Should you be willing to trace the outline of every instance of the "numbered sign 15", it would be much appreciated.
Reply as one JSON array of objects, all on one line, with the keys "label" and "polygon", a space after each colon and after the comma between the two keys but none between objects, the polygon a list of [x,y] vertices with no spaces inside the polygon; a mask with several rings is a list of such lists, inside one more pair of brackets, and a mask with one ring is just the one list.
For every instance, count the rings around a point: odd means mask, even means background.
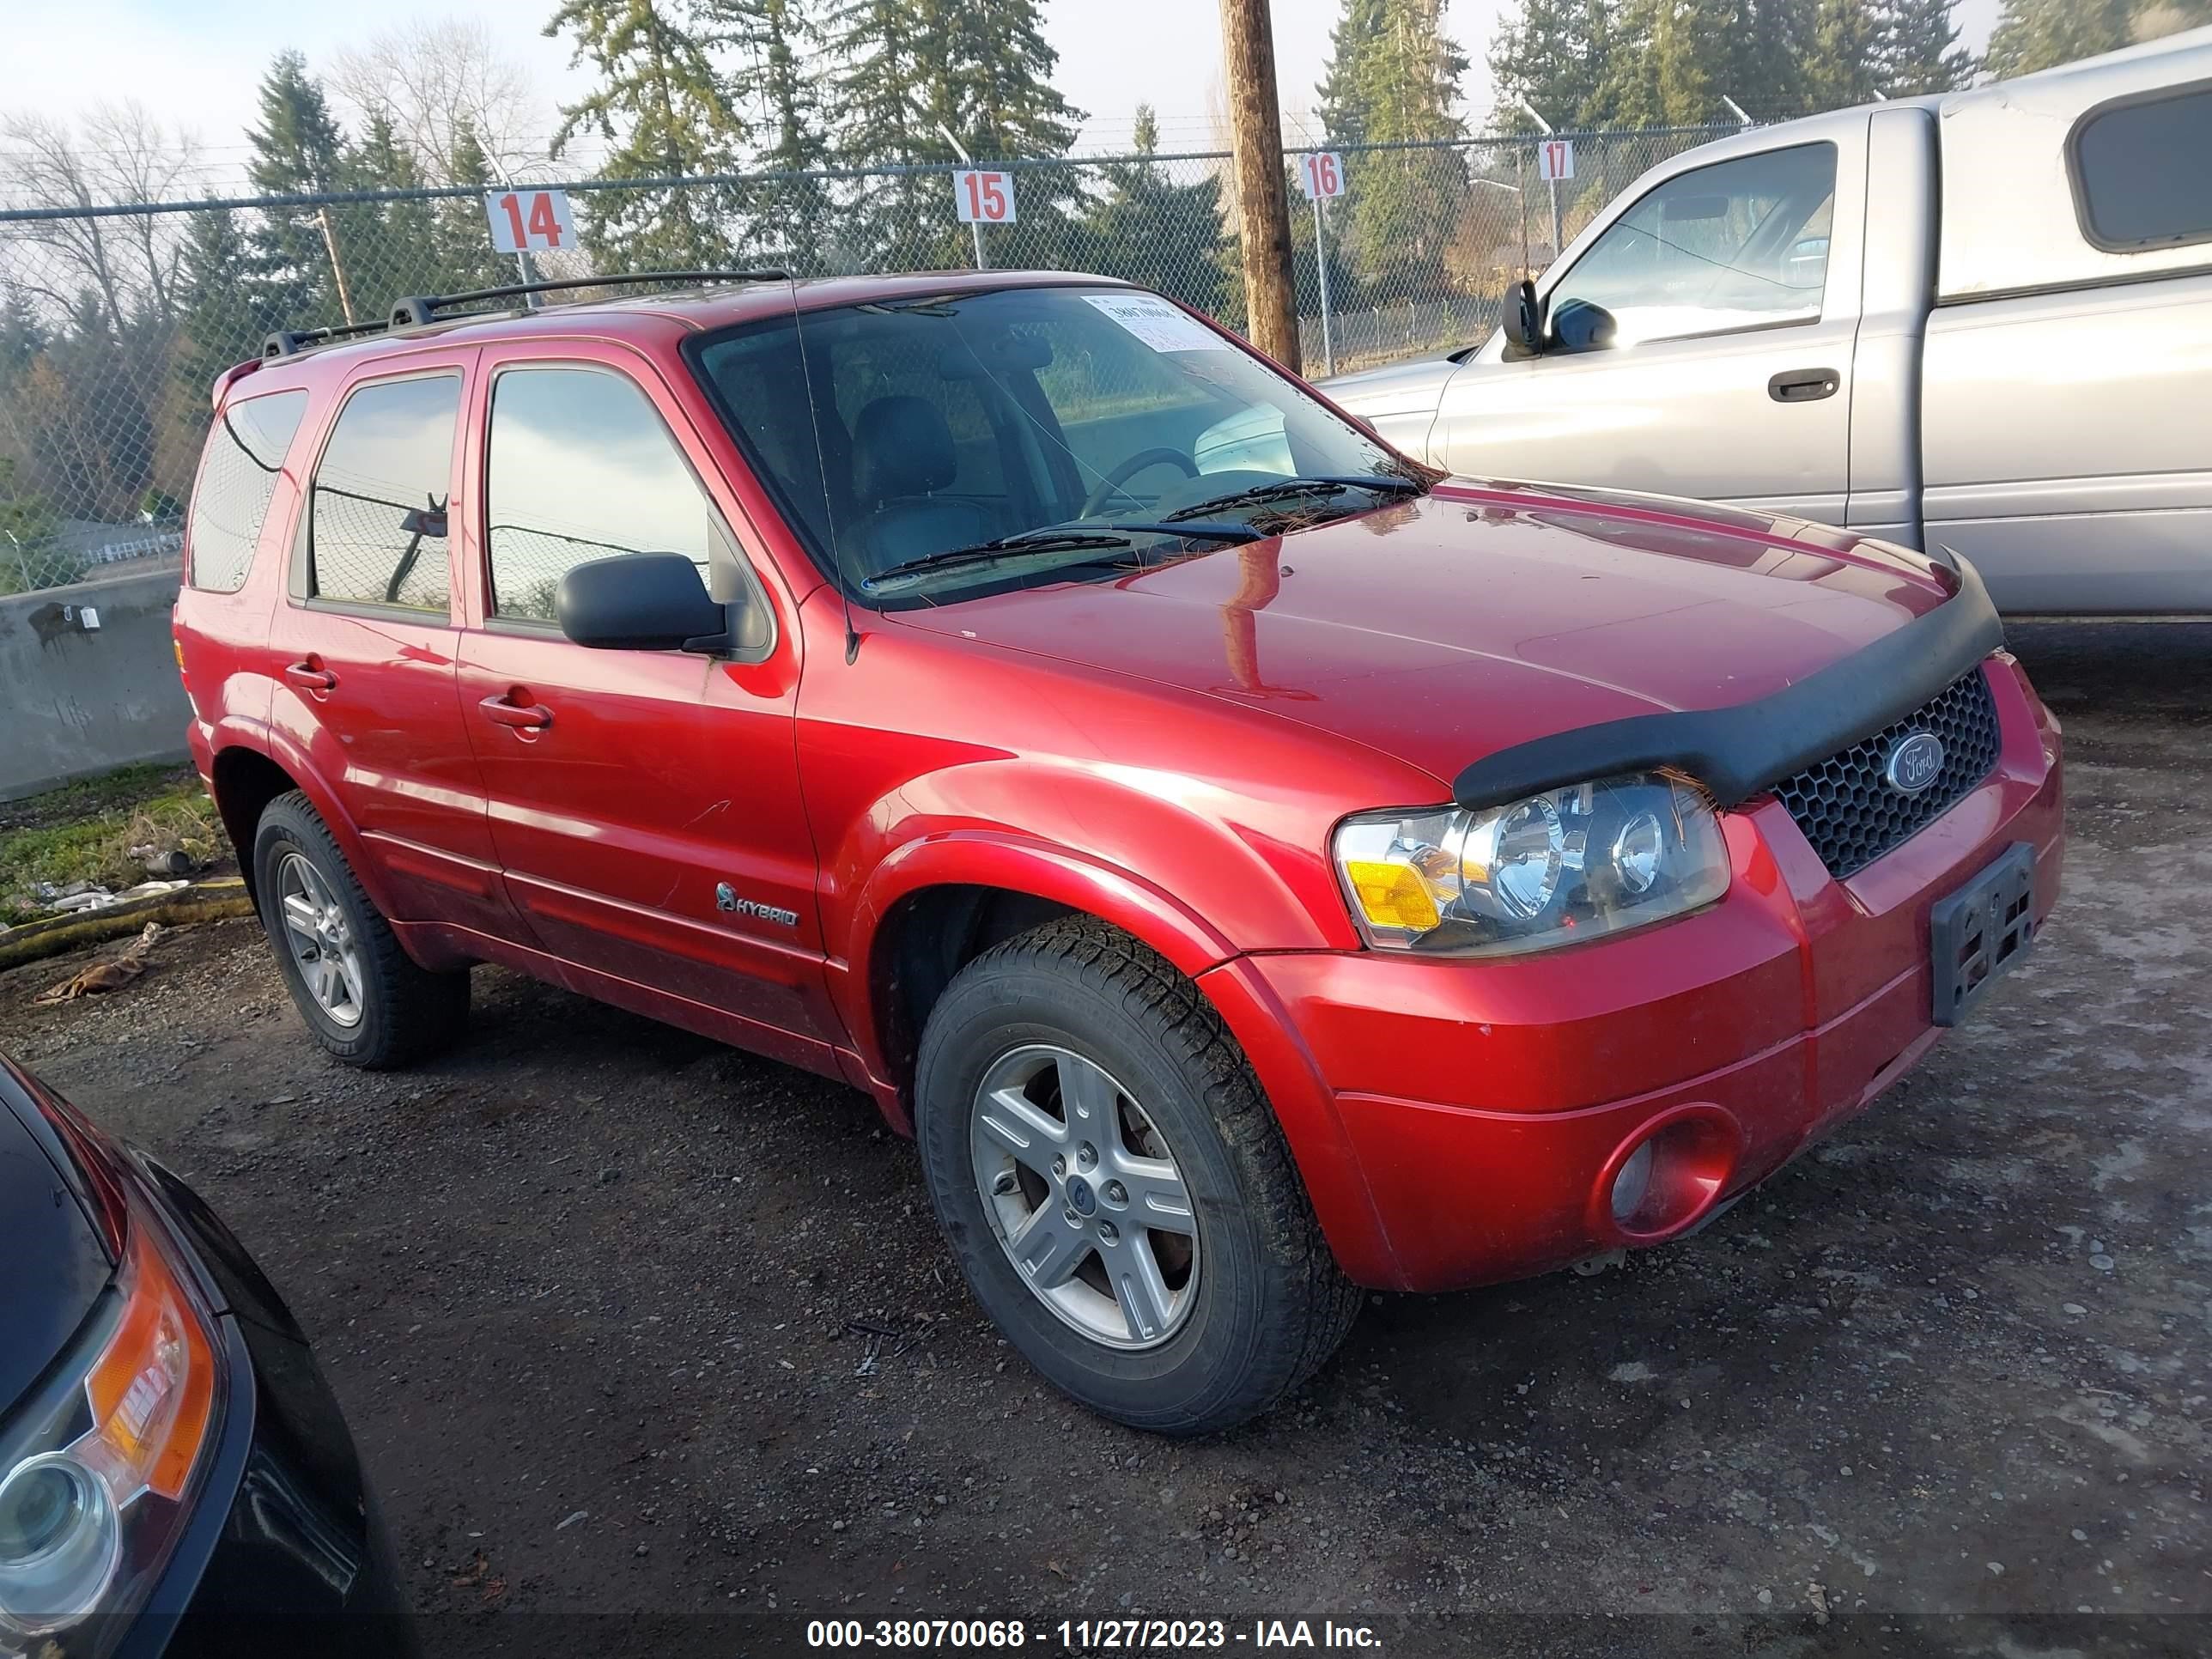
[{"label": "numbered sign 15", "polygon": [[573,247],[577,240],[569,204],[565,193],[557,190],[520,190],[498,192],[486,198],[493,248],[501,253],[556,252]]},{"label": "numbered sign 15", "polygon": [[963,170],[952,173],[957,220],[963,223],[1011,223],[1017,219],[1012,174],[1004,171]]},{"label": "numbered sign 15", "polygon": [[1340,156],[1335,153],[1316,152],[1304,155],[1300,161],[1305,193],[1311,200],[1334,199],[1345,192],[1345,178]]},{"label": "numbered sign 15", "polygon": [[1549,138],[1539,143],[1539,178],[1545,181],[1571,180],[1575,175],[1573,145],[1570,139]]}]

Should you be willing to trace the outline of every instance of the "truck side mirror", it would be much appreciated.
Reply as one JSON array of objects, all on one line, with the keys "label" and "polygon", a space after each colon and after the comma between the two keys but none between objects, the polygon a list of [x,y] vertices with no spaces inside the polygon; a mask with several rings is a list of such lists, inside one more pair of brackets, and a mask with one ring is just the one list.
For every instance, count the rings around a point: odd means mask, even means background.
[{"label": "truck side mirror", "polygon": [[1501,324],[1507,343],[1503,356],[1509,362],[1540,355],[1544,349],[1541,307],[1532,280],[1524,277],[1505,295]]}]

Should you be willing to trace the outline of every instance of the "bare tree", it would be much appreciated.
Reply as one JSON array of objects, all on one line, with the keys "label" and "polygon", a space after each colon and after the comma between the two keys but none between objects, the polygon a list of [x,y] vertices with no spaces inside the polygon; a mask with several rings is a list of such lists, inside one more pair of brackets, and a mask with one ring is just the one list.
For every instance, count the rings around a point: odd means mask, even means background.
[{"label": "bare tree", "polygon": [[[113,243],[114,221],[79,217],[10,222],[4,228],[9,242],[44,252],[45,258],[11,260],[14,285],[68,312],[87,289],[97,294],[111,328],[122,319],[122,282]],[[31,208],[83,209],[102,204],[82,151],[65,123],[35,112],[0,117],[0,137],[9,146],[8,192],[14,204]]]},{"label": "bare tree", "polygon": [[[82,140],[64,121],[36,113],[0,118],[0,137],[9,148],[5,191],[16,206],[76,210],[172,199],[197,164],[197,141],[189,135],[165,129],[140,104],[95,105],[81,123]],[[97,295],[108,325],[118,329],[143,301],[166,319],[174,318],[179,226],[170,216],[136,216],[113,218],[69,217],[9,224],[3,234],[18,247],[39,249],[41,257],[13,258],[10,279],[18,289],[67,311],[88,290]]]},{"label": "bare tree", "polygon": [[[198,157],[198,138],[183,130],[167,131],[136,100],[95,106],[83,121],[88,168],[95,186],[112,203],[152,203],[173,200],[185,194]],[[111,223],[131,242],[152,301],[164,318],[173,320],[177,314],[176,279],[182,252],[181,219],[175,216],[143,215]]]},{"label": "bare tree", "polygon": [[441,185],[459,182],[456,156],[465,149],[462,135],[471,132],[496,171],[506,177],[517,175],[544,161],[551,116],[526,68],[498,46],[481,19],[420,20],[379,33],[365,45],[339,52],[328,81],[335,95],[362,118],[381,112],[416,157],[427,179]]}]

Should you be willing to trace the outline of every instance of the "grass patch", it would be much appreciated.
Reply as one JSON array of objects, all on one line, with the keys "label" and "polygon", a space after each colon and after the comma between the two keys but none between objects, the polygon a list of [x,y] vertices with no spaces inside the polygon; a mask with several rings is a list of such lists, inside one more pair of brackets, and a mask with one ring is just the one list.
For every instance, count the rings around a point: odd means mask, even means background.
[{"label": "grass patch", "polygon": [[34,883],[64,885],[80,881],[121,890],[149,878],[142,864],[130,854],[133,846],[183,849],[198,866],[214,862],[228,848],[220,821],[198,776],[189,769],[158,764],[130,768],[0,806],[0,924],[14,925],[47,913],[33,896]]}]

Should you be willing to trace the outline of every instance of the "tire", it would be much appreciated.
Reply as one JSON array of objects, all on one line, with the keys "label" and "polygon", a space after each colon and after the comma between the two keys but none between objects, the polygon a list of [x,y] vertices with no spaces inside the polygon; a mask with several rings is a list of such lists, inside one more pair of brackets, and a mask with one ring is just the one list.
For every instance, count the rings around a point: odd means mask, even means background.
[{"label": "tire", "polygon": [[[294,790],[270,801],[259,819],[252,852],[260,915],[289,989],[310,1032],[324,1048],[342,1062],[371,1070],[402,1066],[448,1045],[465,1026],[469,995],[468,971],[431,972],[408,957],[385,919],[372,904],[319,816],[303,793]],[[288,891],[328,921],[327,929],[314,929],[313,962],[304,962],[286,919]],[[344,961],[337,976],[343,986],[328,1006],[309,982],[311,973],[324,978],[324,958]]]},{"label": "tire", "polygon": [[[1351,1328],[1361,1300],[1327,1247],[1277,1121],[1243,1053],[1198,988],[1136,939],[1093,918],[1062,918],[994,947],[963,969],[932,1012],[922,1036],[916,1075],[917,1138],[933,1206],[977,1302],[1032,1365],[1058,1388],[1100,1414],[1140,1430],[1182,1437],[1228,1429],[1271,1408],[1322,1366]],[[1065,1231],[1083,1258],[1072,1278],[1052,1236]],[[1086,1139],[1085,1123],[1108,1119],[1118,1146]],[[1057,1182],[1042,1169],[1058,1149],[1076,1160]],[[1138,1208],[1172,1223],[1166,1231],[1132,1224]],[[1153,1269],[1133,1269],[1139,1239]],[[1187,1212],[1173,1206],[1177,1186],[1188,1197]]]}]

